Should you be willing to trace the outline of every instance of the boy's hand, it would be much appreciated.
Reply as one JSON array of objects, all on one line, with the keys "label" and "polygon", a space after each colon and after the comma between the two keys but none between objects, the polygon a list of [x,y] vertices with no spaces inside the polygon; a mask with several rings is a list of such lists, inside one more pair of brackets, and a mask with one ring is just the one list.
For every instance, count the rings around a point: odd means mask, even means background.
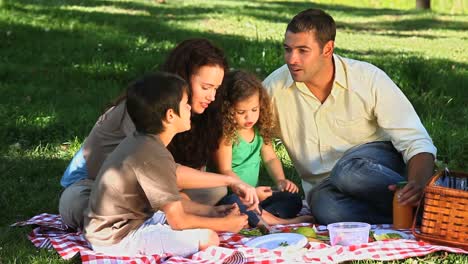
[{"label": "boy's hand", "polygon": [[240,213],[240,211],[238,206],[235,202],[234,204],[227,205],[223,205],[213,206],[212,212],[211,215],[213,217],[224,217],[231,213],[239,215]]},{"label": "boy's hand", "polygon": [[282,191],[285,191],[293,193],[297,193],[299,190],[297,186],[292,182],[291,181],[286,179],[281,179],[283,180],[278,180],[277,183],[278,189]]},{"label": "boy's hand", "polygon": [[272,195],[272,190],[270,186],[258,186],[260,187],[256,187],[256,192],[259,199],[259,201],[263,201]]},{"label": "boy's hand", "polygon": [[231,212],[224,218],[225,222],[225,231],[230,232],[237,233],[243,228],[248,225],[248,216],[245,214],[240,214],[240,212]]},{"label": "boy's hand", "polygon": [[234,193],[239,196],[240,200],[248,207],[246,211],[253,210],[258,210],[259,199],[258,198],[255,188],[243,182],[239,181],[237,181],[229,186],[233,192]]}]

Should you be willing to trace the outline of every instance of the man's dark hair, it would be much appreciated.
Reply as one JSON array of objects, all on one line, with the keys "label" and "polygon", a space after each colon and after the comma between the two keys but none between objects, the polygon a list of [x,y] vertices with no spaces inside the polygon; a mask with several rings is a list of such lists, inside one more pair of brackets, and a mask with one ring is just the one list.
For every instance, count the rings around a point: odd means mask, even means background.
[{"label": "man's dark hair", "polygon": [[188,85],[183,79],[176,75],[163,72],[156,72],[147,75],[140,79],[130,84],[127,90],[127,95],[126,103],[127,111],[135,126],[137,132],[148,134],[158,134],[164,131],[163,121],[168,110],[173,109],[176,114],[179,115],[179,106],[184,93],[188,94]]},{"label": "man's dark hair", "polygon": [[331,40],[334,41],[336,34],[336,25],[334,19],[327,13],[320,9],[312,9],[312,8],[303,11],[297,14],[289,23],[286,30],[293,33],[308,32],[315,32],[316,37],[319,44],[322,49],[326,43]]}]

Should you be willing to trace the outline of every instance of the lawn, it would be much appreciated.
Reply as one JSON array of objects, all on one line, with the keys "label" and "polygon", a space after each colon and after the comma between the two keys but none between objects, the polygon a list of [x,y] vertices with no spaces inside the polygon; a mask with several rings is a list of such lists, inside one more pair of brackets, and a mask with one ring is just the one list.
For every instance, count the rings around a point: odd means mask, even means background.
[{"label": "lawn", "polygon": [[[432,0],[433,11],[414,11],[414,0],[378,1],[374,0],[270,1],[240,0],[230,1],[168,0],[163,4],[150,0],[0,0],[0,121],[0,178],[3,187],[0,193],[0,263],[64,263],[56,253],[35,249],[25,236],[31,228],[9,228],[9,224],[26,219],[43,212],[56,213],[60,189],[59,180],[68,162],[108,103],[122,91],[128,82],[157,67],[163,60],[169,50],[182,40],[189,37],[207,37],[224,49],[228,56],[231,67],[252,70],[262,79],[282,64],[282,40],[286,24],[294,14],[308,7],[323,8],[335,17],[338,27],[335,53],[348,57],[368,61],[383,69],[401,88],[413,104],[438,149],[438,164],[454,170],[468,171],[468,91],[468,0]],[[439,253],[424,257],[407,260],[403,263],[468,263],[468,256]],[[298,177],[280,144],[277,148],[289,177],[297,182]]]}]

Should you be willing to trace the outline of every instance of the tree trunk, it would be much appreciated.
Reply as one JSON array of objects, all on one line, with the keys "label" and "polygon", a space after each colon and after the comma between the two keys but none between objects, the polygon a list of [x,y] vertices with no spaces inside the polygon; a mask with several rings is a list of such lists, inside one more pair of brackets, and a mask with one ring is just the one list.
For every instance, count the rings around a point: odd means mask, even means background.
[{"label": "tree trunk", "polygon": [[419,9],[430,9],[430,0],[416,0],[416,8]]}]

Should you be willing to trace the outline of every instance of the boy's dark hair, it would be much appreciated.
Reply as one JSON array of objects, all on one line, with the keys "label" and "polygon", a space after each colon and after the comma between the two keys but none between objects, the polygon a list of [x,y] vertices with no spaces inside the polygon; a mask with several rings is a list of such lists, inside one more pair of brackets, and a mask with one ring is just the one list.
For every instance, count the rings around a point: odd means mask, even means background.
[{"label": "boy's dark hair", "polygon": [[327,13],[320,9],[315,9],[311,8],[303,11],[294,16],[287,26],[286,31],[289,31],[293,33],[308,32],[315,32],[316,37],[319,44],[322,49],[326,43],[331,40],[334,41],[336,34],[336,25],[334,19]]},{"label": "boy's dark hair", "polygon": [[164,131],[163,121],[168,110],[173,109],[176,114],[179,114],[179,106],[184,93],[188,93],[188,86],[186,82],[178,76],[173,74],[162,72],[156,72],[147,75],[140,79],[130,84],[127,90],[126,98],[126,105],[128,114],[135,125],[136,131],[147,134],[158,134]]}]

